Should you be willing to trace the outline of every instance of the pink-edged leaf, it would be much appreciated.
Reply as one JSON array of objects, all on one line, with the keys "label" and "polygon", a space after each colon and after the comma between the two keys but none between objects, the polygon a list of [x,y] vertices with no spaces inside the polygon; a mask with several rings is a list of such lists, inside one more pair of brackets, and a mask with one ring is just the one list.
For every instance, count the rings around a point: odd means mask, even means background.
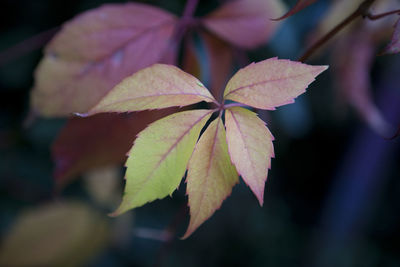
[{"label": "pink-edged leaf", "polygon": [[151,123],[178,110],[174,108],[154,111],[146,111],[128,114],[118,114],[112,113],[100,114],[85,118],[74,117],[68,120],[67,124],[63,127],[52,146],[52,157],[55,164],[54,175],[57,188],[61,188],[70,182],[79,175],[86,171],[103,166],[118,164],[122,164],[127,158],[126,154],[129,150],[138,133]]},{"label": "pink-edged leaf", "polygon": [[64,25],[62,29],[46,47],[45,54],[35,73],[35,84],[31,99],[32,108],[44,116],[65,116],[75,112],[84,113],[94,106],[105,94],[124,78],[141,69],[157,62],[163,61],[168,50],[176,22],[176,17],[160,9],[146,5],[134,3],[126,4],[111,4],[83,13]]},{"label": "pink-edged leaf", "polygon": [[188,165],[187,186],[187,192],[189,200],[190,214],[191,217],[188,229],[182,239],[186,239],[189,236],[222,205],[223,200],[230,195],[233,187],[238,181],[238,175],[230,159],[227,148],[225,130],[220,117],[212,122],[202,135],[196,146]]},{"label": "pink-edged leaf", "polygon": [[272,18],[283,12],[283,6],[280,0],[235,0],[233,1],[229,1],[218,9],[212,12],[207,16],[203,20],[204,25],[211,31],[219,36],[223,39],[235,45],[245,48],[253,48],[266,42],[272,35],[279,23],[269,20]]},{"label": "pink-edged leaf", "polygon": [[233,52],[231,46],[225,42],[206,32],[201,32],[201,36],[204,42],[211,75],[210,80],[210,89],[211,91],[217,99],[222,99],[223,91],[226,84],[230,76],[232,71],[233,59]]},{"label": "pink-edged leaf", "polygon": [[383,54],[392,54],[399,53],[400,51],[400,19],[398,19],[394,27],[395,28],[391,39],[391,42],[387,45],[382,53]]},{"label": "pink-edged leaf", "polygon": [[213,110],[191,110],[177,113],[170,115],[151,124],[144,130],[140,132],[132,148],[129,153],[129,157],[126,163],[126,183],[122,202],[118,209],[111,215],[115,216],[121,214],[129,210],[143,205],[148,202],[163,198],[172,194],[177,189],[184,174],[201,130],[207,121],[211,116]]},{"label": "pink-edged leaf", "polygon": [[285,14],[278,18],[277,18],[273,20],[282,20],[291,16],[297,13],[303,9],[314,3],[319,0],[298,0],[294,6]]},{"label": "pink-edged leaf", "polygon": [[158,109],[175,106],[184,106],[203,101],[210,102],[216,102],[210,93],[198,79],[174,66],[162,64],[157,64],[141,70],[131,76],[126,78],[116,86],[94,107],[89,112],[90,115],[102,112],[128,112],[152,109]]},{"label": "pink-edged leaf", "polygon": [[304,93],[309,84],[314,81],[315,77],[328,68],[327,66],[313,66],[294,61],[271,58],[266,60],[251,64],[240,70],[231,78],[226,87],[224,94],[224,99],[236,101],[260,109],[274,110],[276,107],[294,102],[294,98]]},{"label": "pink-edged leaf", "polygon": [[333,57],[332,63],[335,68],[334,74],[336,77],[334,80],[339,93],[339,99],[348,103],[356,109],[359,114],[369,125],[376,132],[383,136],[387,136],[391,134],[391,128],[374,102],[372,94],[372,87],[370,78],[370,74],[375,54],[375,45],[371,31],[363,27],[358,27],[344,38],[336,45],[332,55]]},{"label": "pink-edged leaf", "polygon": [[239,107],[233,107],[226,110],[225,121],[228,147],[230,156],[239,174],[255,195],[262,206],[263,204],[264,188],[271,162],[271,158],[274,157],[274,150],[272,142],[274,138],[262,120],[258,118],[257,114],[249,110]]}]

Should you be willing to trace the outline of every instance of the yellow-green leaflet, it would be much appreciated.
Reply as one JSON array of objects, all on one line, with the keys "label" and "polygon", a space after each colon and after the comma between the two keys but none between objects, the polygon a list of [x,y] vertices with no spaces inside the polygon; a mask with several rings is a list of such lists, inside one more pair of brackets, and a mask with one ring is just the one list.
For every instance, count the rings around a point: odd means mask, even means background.
[{"label": "yellow-green leaflet", "polygon": [[210,102],[216,102],[214,98],[198,79],[174,66],[163,64],[155,64],[139,71],[124,80],[116,86],[94,107],[89,111],[89,115],[101,112],[127,112],[151,109],[158,109],[175,106],[184,106],[203,101]]},{"label": "yellow-green leaflet", "polygon": [[189,163],[187,179],[187,192],[189,199],[190,213],[191,217],[189,226],[183,238],[187,238],[192,233],[220,207],[224,199],[230,195],[233,187],[238,181],[238,175],[229,157],[224,126],[220,117],[212,122],[203,134],[197,144]]},{"label": "yellow-green leaflet", "polygon": [[139,134],[130,152],[126,165],[127,169],[126,178],[125,192],[122,203],[118,209],[112,215],[118,215],[130,209],[141,206],[148,202],[159,199],[171,194],[179,185],[182,178],[186,170],[187,164],[192,153],[200,132],[203,127],[212,114],[212,110],[192,110],[173,114],[157,121],[151,124]]},{"label": "yellow-green leaflet", "polygon": [[314,81],[315,77],[328,68],[327,66],[313,66],[294,61],[271,58],[266,60],[251,64],[240,70],[230,79],[225,89],[224,94],[225,99],[239,102],[256,108],[272,110],[276,107],[294,102],[294,98],[305,92],[309,84]]},{"label": "yellow-green leaflet", "polygon": [[263,203],[263,198],[265,182],[267,178],[268,170],[271,164],[271,157],[274,157],[274,151],[272,142],[274,138],[262,120],[258,118],[257,114],[249,110],[239,107],[235,107],[226,109],[225,120],[227,140],[230,156],[237,170],[245,182],[250,188],[256,196],[261,206]]}]

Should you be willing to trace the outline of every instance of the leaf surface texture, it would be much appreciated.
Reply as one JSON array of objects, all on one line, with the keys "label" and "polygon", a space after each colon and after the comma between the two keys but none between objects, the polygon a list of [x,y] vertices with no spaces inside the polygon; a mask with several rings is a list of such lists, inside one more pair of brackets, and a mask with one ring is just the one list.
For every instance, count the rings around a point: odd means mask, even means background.
[{"label": "leaf surface texture", "polygon": [[202,101],[211,102],[216,101],[207,89],[202,84],[198,79],[174,66],[162,64],[156,64],[152,66],[141,70],[131,76],[126,78],[109,92],[88,114],[93,114],[101,112],[126,112],[153,109],[159,109],[174,106],[185,106]]},{"label": "leaf surface texture", "polygon": [[192,233],[220,207],[225,198],[231,194],[232,188],[238,181],[238,175],[229,157],[224,126],[220,117],[212,122],[203,134],[197,144],[189,163],[187,179],[187,193],[189,197],[189,204],[191,217],[189,226],[183,238],[187,238]]},{"label": "leaf surface texture", "polygon": [[257,114],[249,110],[239,107],[234,107],[226,110],[225,120],[227,140],[230,157],[240,175],[253,192],[262,206],[265,183],[267,178],[268,170],[271,165],[271,159],[274,155],[273,142],[274,138],[262,120],[258,118]]},{"label": "leaf surface texture", "polygon": [[141,206],[146,203],[170,195],[178,187],[183,176],[186,170],[187,164],[192,153],[201,130],[211,115],[211,110],[191,110],[177,113],[170,115],[151,124],[139,134],[130,152],[126,165],[127,166],[125,191],[122,203],[114,215],[120,214],[130,209]]},{"label": "leaf surface texture", "polygon": [[313,66],[291,61],[274,58],[271,58],[266,60],[251,64],[237,72],[229,81],[226,87],[224,94],[225,99],[236,101],[256,108],[272,110],[276,107],[294,102],[294,98],[305,92],[309,84],[314,81],[315,77],[328,68],[325,66]]}]

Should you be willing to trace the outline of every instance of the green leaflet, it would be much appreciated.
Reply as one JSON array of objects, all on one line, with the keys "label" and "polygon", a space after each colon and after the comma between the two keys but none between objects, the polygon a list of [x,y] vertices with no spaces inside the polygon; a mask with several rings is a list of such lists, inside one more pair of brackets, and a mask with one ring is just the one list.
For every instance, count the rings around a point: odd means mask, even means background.
[{"label": "green leaflet", "polygon": [[173,191],[177,188],[186,170],[187,164],[192,153],[200,132],[203,127],[212,114],[212,110],[193,110],[176,113],[159,120],[151,124],[138,135],[134,145],[129,153],[129,157],[126,163],[127,170],[125,192],[122,203],[118,209],[112,215],[118,215],[130,209],[144,205],[145,203],[171,195]]}]

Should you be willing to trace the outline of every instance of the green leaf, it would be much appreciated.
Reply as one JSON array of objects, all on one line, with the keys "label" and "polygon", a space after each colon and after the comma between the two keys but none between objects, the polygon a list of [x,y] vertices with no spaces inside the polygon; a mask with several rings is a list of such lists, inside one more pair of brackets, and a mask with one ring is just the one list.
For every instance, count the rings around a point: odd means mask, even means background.
[{"label": "green leaf", "polygon": [[189,163],[187,179],[187,193],[189,197],[189,202],[191,218],[189,226],[183,238],[187,238],[189,236],[220,207],[224,199],[231,194],[232,188],[238,181],[238,175],[235,168],[232,164],[228,152],[226,140],[225,130],[220,117],[212,122],[201,137],[197,144]]},{"label": "green leaf", "polygon": [[127,112],[151,109],[159,109],[174,106],[184,106],[196,103],[201,101],[212,102],[216,102],[214,98],[198,79],[174,66],[162,64],[157,64],[139,71],[131,76],[125,79],[111,90],[96,106],[89,111],[89,115],[101,112]]},{"label": "green leaf", "polygon": [[263,203],[263,199],[265,183],[267,178],[268,170],[271,164],[271,157],[274,157],[274,151],[272,142],[274,138],[262,120],[258,118],[257,114],[249,110],[239,107],[234,107],[226,110],[225,120],[227,140],[230,155],[232,160],[243,179],[256,196],[261,206]]},{"label": "green leaf", "polygon": [[134,145],[129,153],[129,157],[126,163],[127,168],[126,177],[125,193],[121,205],[112,215],[118,215],[130,209],[141,206],[148,202],[159,199],[171,194],[178,186],[186,170],[187,164],[192,153],[201,130],[212,114],[212,110],[194,110],[176,113],[159,120],[151,124],[138,135]]}]

